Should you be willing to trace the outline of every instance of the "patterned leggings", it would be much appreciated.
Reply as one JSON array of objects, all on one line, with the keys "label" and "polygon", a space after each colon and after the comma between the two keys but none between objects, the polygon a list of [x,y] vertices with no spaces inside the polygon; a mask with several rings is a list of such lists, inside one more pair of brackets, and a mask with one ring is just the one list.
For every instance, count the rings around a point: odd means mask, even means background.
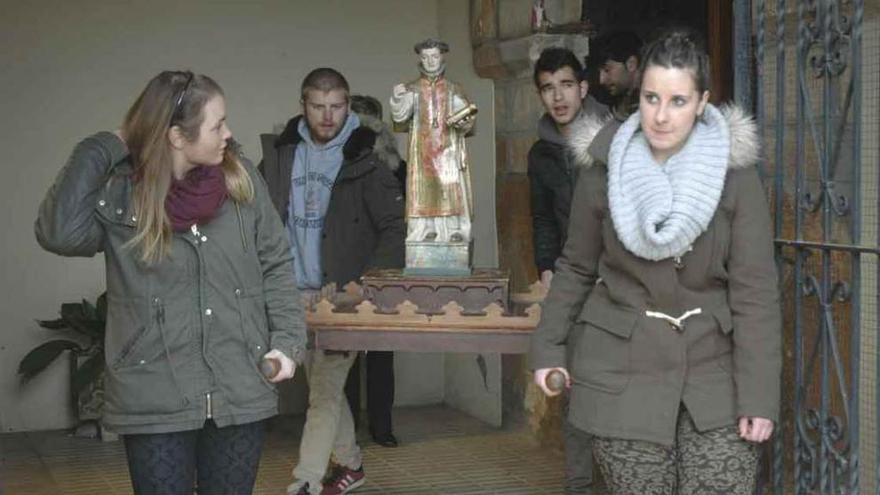
[{"label": "patterned leggings", "polygon": [[722,427],[701,433],[696,430],[692,419],[682,404],[678,418],[676,443],[671,447],[649,442],[600,437],[594,437],[593,452],[602,474],[611,493],[615,495],[721,494],[728,495],[751,495],[755,490],[758,458],[758,449],[756,445],[740,439],[735,426]]},{"label": "patterned leggings", "polygon": [[192,495],[196,475],[198,479],[198,493],[206,495],[242,495],[251,493],[255,480],[265,433],[264,422],[217,428],[212,420],[208,420],[202,429],[162,434],[140,434],[123,436],[133,488],[136,495]]}]

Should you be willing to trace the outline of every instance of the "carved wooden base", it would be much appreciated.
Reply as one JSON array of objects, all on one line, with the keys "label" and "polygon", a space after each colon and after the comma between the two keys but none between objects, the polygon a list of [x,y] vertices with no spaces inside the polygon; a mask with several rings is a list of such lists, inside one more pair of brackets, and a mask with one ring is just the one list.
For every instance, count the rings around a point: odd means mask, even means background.
[{"label": "carved wooden base", "polygon": [[484,313],[486,307],[493,303],[499,306],[505,311],[509,309],[508,274],[504,271],[493,269],[474,269],[472,273],[459,277],[420,275],[411,275],[408,268],[404,270],[376,270],[367,272],[362,279],[364,296],[384,312],[392,312],[401,303],[408,301],[416,305],[420,313],[431,314],[443,314],[443,306],[452,301],[461,306],[463,314],[477,314]]}]

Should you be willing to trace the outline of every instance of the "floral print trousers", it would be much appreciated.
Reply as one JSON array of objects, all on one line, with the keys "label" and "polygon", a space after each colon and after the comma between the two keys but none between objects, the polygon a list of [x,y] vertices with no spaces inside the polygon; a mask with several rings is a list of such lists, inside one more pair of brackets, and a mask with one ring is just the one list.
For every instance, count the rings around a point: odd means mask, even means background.
[{"label": "floral print trousers", "polygon": [[594,456],[611,494],[616,495],[666,495],[679,494],[683,495],[700,494],[751,495],[755,491],[759,452],[757,445],[743,440],[739,437],[736,426],[726,426],[701,433],[697,431],[689,414],[682,403],[679,412],[675,445],[670,447],[651,442],[594,436],[593,445]]}]

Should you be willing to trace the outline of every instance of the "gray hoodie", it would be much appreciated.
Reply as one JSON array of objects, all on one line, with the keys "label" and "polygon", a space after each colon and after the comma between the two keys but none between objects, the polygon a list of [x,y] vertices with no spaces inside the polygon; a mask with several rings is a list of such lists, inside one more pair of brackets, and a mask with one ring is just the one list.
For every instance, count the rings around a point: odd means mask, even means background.
[{"label": "gray hoodie", "polygon": [[356,114],[350,112],[338,135],[327,143],[320,145],[313,142],[305,118],[301,119],[298,126],[298,131],[304,142],[296,148],[291,177],[291,187],[287,227],[291,241],[291,248],[294,259],[294,272],[299,289],[320,289],[323,283],[321,264],[321,234],[334,183],[343,162],[343,148],[353,131],[360,126],[360,120]]}]

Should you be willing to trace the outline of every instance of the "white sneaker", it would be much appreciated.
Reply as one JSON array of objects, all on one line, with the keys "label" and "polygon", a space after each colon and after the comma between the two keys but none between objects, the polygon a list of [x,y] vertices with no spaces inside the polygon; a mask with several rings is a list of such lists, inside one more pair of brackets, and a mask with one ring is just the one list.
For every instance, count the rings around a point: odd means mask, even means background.
[{"label": "white sneaker", "polygon": [[292,483],[288,485],[286,491],[287,495],[312,495],[309,489],[310,487],[309,483],[305,481],[301,480],[297,480]]}]

